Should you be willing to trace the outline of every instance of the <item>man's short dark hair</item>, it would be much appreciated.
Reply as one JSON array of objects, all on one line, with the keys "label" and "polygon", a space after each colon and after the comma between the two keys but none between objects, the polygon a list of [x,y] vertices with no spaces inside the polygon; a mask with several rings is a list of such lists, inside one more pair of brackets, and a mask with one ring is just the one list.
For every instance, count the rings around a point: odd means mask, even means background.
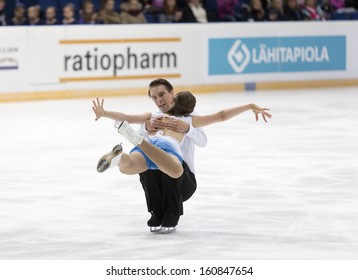
[{"label": "man's short dark hair", "polygon": [[149,85],[148,96],[151,97],[150,94],[150,88],[156,87],[161,85],[165,86],[165,87],[169,92],[173,91],[173,87],[171,83],[165,79],[161,78],[160,78],[153,80]]}]

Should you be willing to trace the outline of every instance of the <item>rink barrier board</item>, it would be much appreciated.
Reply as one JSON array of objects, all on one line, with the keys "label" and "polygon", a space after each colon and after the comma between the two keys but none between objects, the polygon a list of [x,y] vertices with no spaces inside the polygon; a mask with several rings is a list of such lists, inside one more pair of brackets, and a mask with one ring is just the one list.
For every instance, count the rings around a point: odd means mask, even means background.
[{"label": "rink barrier board", "polygon": [[336,87],[357,86],[358,74],[357,54],[358,40],[356,33],[358,22],[341,22],[262,23],[249,24],[241,23],[216,23],[204,25],[192,24],[131,25],[121,26],[114,25],[37,27],[8,27],[0,29],[0,102],[12,101],[73,98],[84,98],[96,96],[114,96],[146,94],[148,85],[151,80],[160,77],[169,79],[175,86],[176,90],[189,89],[195,93],[210,92],[270,90]]},{"label": "rink barrier board", "polygon": [[[118,76],[112,76],[106,77],[100,76],[102,77],[85,77],[65,78],[60,78],[60,83],[73,82],[78,82],[99,81],[103,81],[124,80],[129,80],[146,79],[150,80],[155,79],[158,77],[155,75],[134,75],[132,76],[124,76],[126,77]],[[172,73],[174,74],[163,74],[167,79],[176,78],[180,78],[182,74],[176,73]]]},{"label": "rink barrier board", "polygon": [[[300,81],[270,82],[227,84],[205,85],[176,86],[174,91],[178,92],[182,90],[189,90],[195,94],[214,93],[236,91],[240,92],[260,90],[279,90],[302,89],[315,89],[347,87],[358,87],[358,79],[348,79],[348,80]],[[106,97],[135,96],[147,95],[148,87],[141,87],[139,88],[115,89],[76,90],[51,91],[37,92],[32,92],[0,94],[0,102],[10,102],[29,101],[44,100],[67,99]]]}]

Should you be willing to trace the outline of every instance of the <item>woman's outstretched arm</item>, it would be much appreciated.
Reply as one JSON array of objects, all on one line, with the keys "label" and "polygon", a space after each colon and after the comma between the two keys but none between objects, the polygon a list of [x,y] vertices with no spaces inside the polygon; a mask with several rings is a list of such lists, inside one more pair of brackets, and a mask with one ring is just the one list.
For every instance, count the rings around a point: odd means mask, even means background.
[{"label": "woman's outstretched arm", "polygon": [[96,116],[96,122],[99,118],[103,117],[118,121],[126,121],[129,123],[143,123],[150,119],[151,117],[151,113],[145,113],[137,115],[129,115],[119,112],[108,111],[104,110],[104,100],[103,98],[100,102],[99,98],[96,98],[96,100],[92,100],[93,104],[92,108]]},{"label": "woman's outstretched arm", "polygon": [[265,111],[271,110],[267,108],[261,108],[258,106],[254,104],[249,104],[247,105],[235,107],[228,109],[222,110],[216,113],[210,115],[202,116],[192,116],[193,126],[196,127],[201,127],[209,125],[218,122],[222,122],[232,118],[246,111],[251,110],[252,110],[255,115],[256,121],[260,120],[259,119],[259,114],[260,116],[261,114],[263,119],[266,123],[267,121],[266,117],[271,118],[272,115]]}]

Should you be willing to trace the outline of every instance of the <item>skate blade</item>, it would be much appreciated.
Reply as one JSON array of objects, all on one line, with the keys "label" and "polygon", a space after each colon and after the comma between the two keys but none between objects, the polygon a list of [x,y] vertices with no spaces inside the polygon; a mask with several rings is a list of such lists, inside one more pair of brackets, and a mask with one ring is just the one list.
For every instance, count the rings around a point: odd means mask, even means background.
[{"label": "skate blade", "polygon": [[162,234],[168,234],[173,233],[177,230],[176,229],[175,227],[161,227],[161,229],[155,233]]},{"label": "skate blade", "polygon": [[122,125],[124,122],[125,121],[119,122],[120,121],[115,121],[114,126],[118,131],[119,129]]},{"label": "skate blade", "polygon": [[101,173],[107,170],[111,165],[112,160],[121,153],[122,153],[123,150],[121,145],[123,143],[120,143],[120,144],[115,146],[112,151],[103,156],[99,161],[97,165],[97,170],[100,174]]},{"label": "skate blade", "polygon": [[102,172],[106,170],[107,170],[110,165],[106,159],[102,159],[102,161],[101,159],[97,166],[97,171],[101,173]]},{"label": "skate blade", "polygon": [[160,231],[162,227],[160,226],[156,227],[150,227],[150,232],[156,233]]}]

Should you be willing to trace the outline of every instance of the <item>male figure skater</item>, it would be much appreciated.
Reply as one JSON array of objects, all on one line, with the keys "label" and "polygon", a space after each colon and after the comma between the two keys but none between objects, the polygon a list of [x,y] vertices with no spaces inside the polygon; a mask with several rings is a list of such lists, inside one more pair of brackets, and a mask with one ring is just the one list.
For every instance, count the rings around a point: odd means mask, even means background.
[{"label": "male figure skater", "polygon": [[186,133],[186,136],[181,147],[184,159],[183,163],[184,173],[180,178],[174,179],[159,170],[149,170],[140,174],[140,181],[143,187],[146,198],[148,211],[152,214],[151,218],[146,222],[152,231],[172,231],[178,223],[180,215],[183,215],[183,202],[189,199],[195,191],[197,186],[195,175],[194,157],[195,145],[202,147],[206,147],[207,141],[205,132],[200,128],[194,128],[186,122],[181,120],[172,120],[169,124],[162,121],[162,115],[168,111],[172,105],[174,94],[173,86],[166,79],[157,79],[152,81],[149,85],[148,95],[153,101],[160,111],[152,113],[152,119],[141,126],[141,134],[155,133],[159,130],[167,128],[182,133]]}]

